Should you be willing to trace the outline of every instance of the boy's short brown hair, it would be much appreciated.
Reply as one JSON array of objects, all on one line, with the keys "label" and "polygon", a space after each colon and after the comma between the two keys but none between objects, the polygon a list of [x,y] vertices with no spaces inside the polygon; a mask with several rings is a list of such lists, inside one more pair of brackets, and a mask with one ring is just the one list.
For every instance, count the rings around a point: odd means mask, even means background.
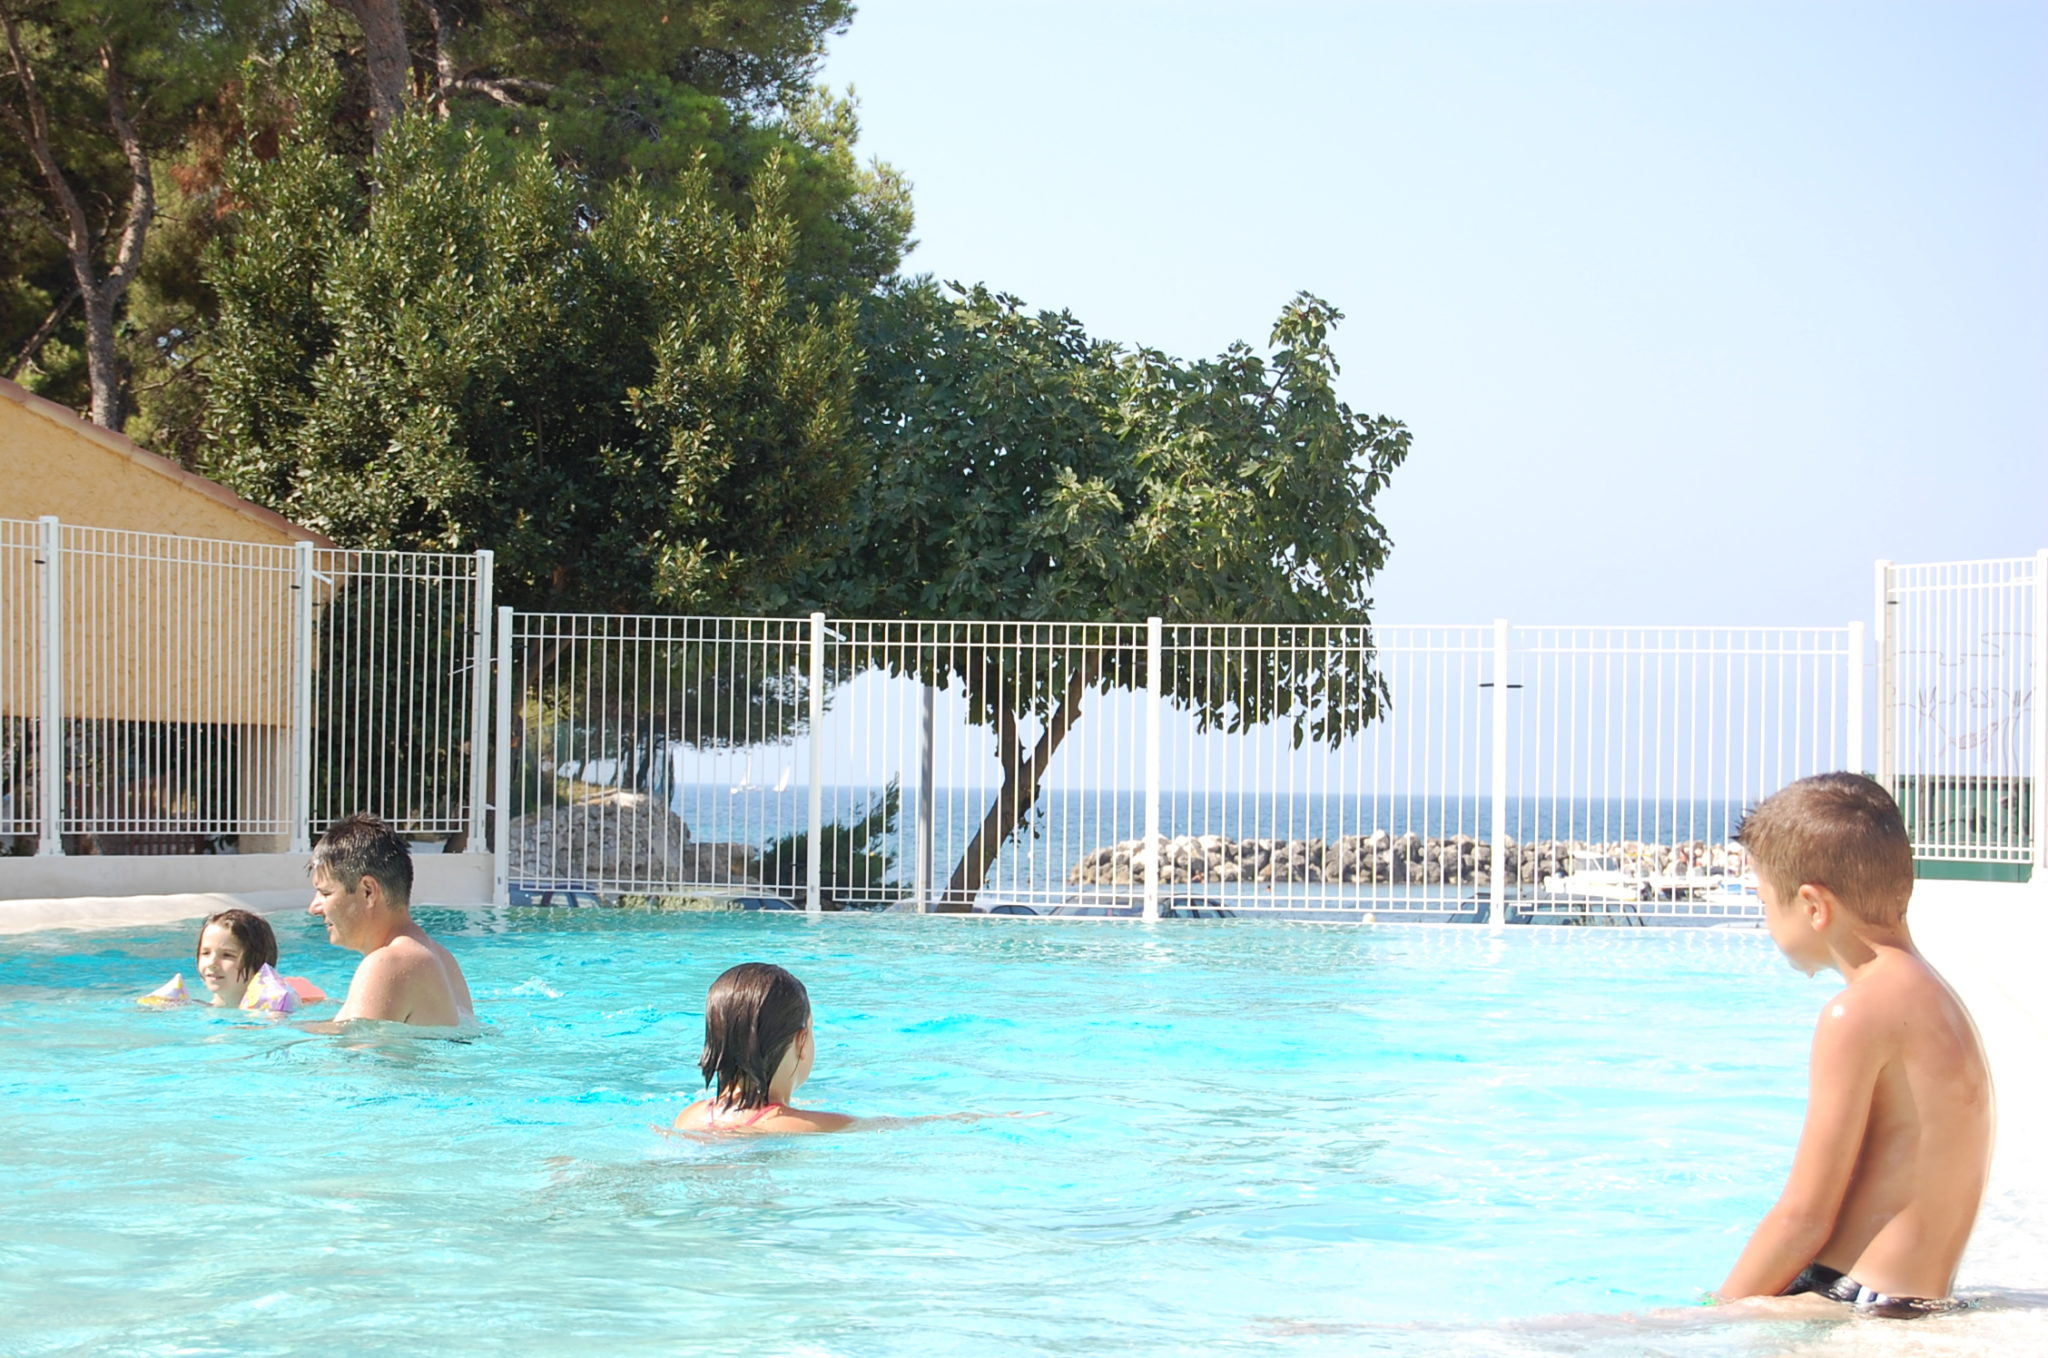
[{"label": "boy's short brown hair", "polygon": [[1826,887],[1856,917],[1873,925],[1897,925],[1904,917],[1914,882],[1913,852],[1898,805],[1880,784],[1862,775],[1842,772],[1804,777],[1765,799],[1744,818],[1734,837],[1751,855],[1758,873],[1784,894],[1809,884]]},{"label": "boy's short brown hair", "polygon": [[335,821],[314,846],[310,868],[313,872],[324,873],[347,890],[353,890],[365,876],[377,879],[394,905],[409,905],[414,873],[408,845],[385,822],[366,813],[355,813]]}]

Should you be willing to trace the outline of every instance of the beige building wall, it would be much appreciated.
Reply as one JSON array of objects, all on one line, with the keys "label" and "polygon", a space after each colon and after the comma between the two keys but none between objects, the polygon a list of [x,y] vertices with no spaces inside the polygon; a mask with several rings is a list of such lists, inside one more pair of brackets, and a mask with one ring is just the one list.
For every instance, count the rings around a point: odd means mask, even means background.
[{"label": "beige building wall", "polygon": [[[40,517],[55,516],[63,526],[60,555],[62,716],[102,722],[179,723],[195,760],[233,735],[241,816],[283,819],[287,816],[296,584],[293,545],[306,542],[321,550],[320,566],[333,566],[332,542],[11,382],[0,380],[0,521],[0,553],[0,719],[40,717],[43,633]],[[119,815],[143,793],[112,786],[75,790],[96,815]],[[244,836],[244,852],[284,848],[282,836]],[[316,609],[329,591],[316,582]]]},{"label": "beige building wall", "polygon": [[[31,520],[54,514],[66,528],[62,553],[64,710],[68,717],[264,726],[287,724],[295,593],[290,548],[299,541],[330,549],[331,542],[10,382],[0,381],[0,519]],[[34,526],[0,529],[0,622],[12,633],[8,652],[39,655],[40,553]],[[36,716],[38,666],[0,662],[0,716]]]},{"label": "beige building wall", "polygon": [[0,519],[33,519],[53,514],[68,524],[275,545],[304,541],[331,547],[329,539],[248,501],[225,488],[78,416],[75,412],[34,395],[14,382],[0,380]]}]

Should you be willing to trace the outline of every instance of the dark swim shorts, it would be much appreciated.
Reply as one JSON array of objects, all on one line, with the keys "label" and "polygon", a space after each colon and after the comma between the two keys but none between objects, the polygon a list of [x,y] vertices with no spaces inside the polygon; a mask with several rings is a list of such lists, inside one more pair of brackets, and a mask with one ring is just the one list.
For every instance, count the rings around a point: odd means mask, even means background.
[{"label": "dark swim shorts", "polygon": [[1811,1293],[1853,1306],[1861,1314],[1893,1319],[1910,1319],[1968,1309],[1970,1302],[1953,1298],[1935,1299],[1895,1296],[1874,1291],[1840,1272],[1816,1262],[1808,1266],[1781,1295],[1788,1296]]}]

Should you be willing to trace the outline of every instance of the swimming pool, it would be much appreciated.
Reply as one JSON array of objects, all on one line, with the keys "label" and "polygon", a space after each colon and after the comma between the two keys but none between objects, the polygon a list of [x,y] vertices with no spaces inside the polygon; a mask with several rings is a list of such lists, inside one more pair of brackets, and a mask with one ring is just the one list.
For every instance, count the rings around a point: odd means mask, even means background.
[{"label": "swimming pool", "polygon": [[[321,1038],[233,1012],[139,1010],[127,1001],[190,963],[191,928],[0,938],[0,1131],[10,1176],[0,1272],[0,1349],[11,1353],[395,1351],[904,1354],[1021,1352],[1410,1353],[1643,1352],[1642,1337],[1599,1322],[1530,1329],[1517,1318],[1685,1306],[1718,1281],[1782,1178],[1803,1109],[1806,1034],[1827,985],[1790,975],[1760,932],[1347,927],[1249,920],[1161,924],[505,910],[422,914],[464,962],[487,1034],[469,1043]],[[704,987],[729,962],[781,961],[809,984],[821,1050],[804,1102],[861,1115],[1014,1110],[1042,1115],[817,1138],[684,1141],[655,1133],[694,1092]],[[287,967],[341,993],[352,965],[307,919],[276,918]],[[1657,1352],[1727,1352],[1726,1333],[1678,1330]],[[1810,1337],[1815,1327],[1777,1324],[1772,1343]]]}]

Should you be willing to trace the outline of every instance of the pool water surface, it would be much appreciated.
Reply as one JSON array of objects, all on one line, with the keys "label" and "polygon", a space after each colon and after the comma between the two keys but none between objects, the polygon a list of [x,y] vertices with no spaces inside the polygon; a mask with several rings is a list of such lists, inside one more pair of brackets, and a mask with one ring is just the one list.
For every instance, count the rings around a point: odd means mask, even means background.
[{"label": "pool water surface", "polygon": [[[327,1036],[239,1012],[140,1010],[131,999],[190,966],[194,927],[0,938],[0,1138],[8,1148],[7,1228],[0,1245],[0,1352],[546,1352],[906,1354],[1029,1352],[1645,1352],[1640,1335],[1539,1319],[1688,1307],[1719,1280],[1782,1181],[1804,1109],[1806,1040],[1829,983],[1793,975],[1758,931],[1352,927],[1249,920],[1158,924],[515,910],[422,913],[466,969],[484,1032],[470,1042]],[[807,982],[815,1007],[820,1054],[800,1102],[859,1115],[1030,1114],[807,1138],[674,1139],[657,1133],[695,1093],[705,987],[741,959],[781,962]],[[285,967],[341,995],[354,963],[306,918],[277,917]],[[1656,1352],[1729,1352],[1728,1335],[1679,1327]]]}]

